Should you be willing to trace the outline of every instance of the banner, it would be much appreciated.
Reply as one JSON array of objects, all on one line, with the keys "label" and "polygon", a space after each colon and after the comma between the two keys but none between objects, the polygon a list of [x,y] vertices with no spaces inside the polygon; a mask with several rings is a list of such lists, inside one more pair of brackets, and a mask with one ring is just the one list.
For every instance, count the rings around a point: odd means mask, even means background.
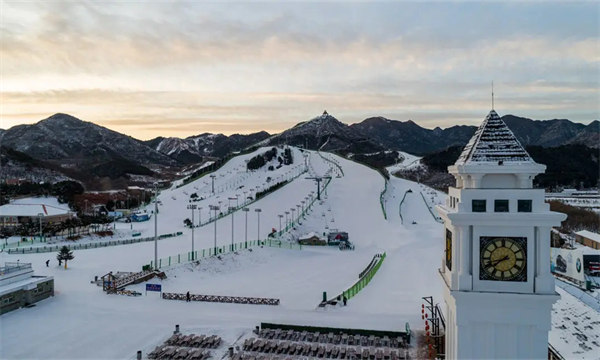
[{"label": "banner", "polygon": [[585,279],[583,265],[583,253],[581,250],[577,249],[572,250],[559,248],[551,248],[551,268],[552,272],[559,274],[580,282],[584,283]]}]

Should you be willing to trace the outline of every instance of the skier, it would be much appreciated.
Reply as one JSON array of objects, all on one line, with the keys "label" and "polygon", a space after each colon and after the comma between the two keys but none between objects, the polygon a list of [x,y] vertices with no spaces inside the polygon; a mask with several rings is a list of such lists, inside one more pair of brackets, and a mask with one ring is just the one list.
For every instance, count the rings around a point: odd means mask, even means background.
[{"label": "skier", "polygon": [[186,294],[186,302],[190,302],[191,300],[190,292],[188,291]]},{"label": "skier", "polygon": [[62,260],[60,259],[58,259],[59,265],[60,267],[62,264]]},{"label": "skier", "polygon": [[49,264],[50,260],[47,260],[46,262],[46,266],[49,267]]},{"label": "skier", "polygon": [[343,303],[345,307],[347,304],[347,299],[345,295],[343,297]]}]

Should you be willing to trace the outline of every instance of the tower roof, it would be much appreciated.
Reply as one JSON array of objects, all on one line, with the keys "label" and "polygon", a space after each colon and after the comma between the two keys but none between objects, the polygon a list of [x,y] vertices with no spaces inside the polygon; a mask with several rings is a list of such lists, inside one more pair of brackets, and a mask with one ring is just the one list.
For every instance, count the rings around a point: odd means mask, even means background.
[{"label": "tower roof", "polygon": [[473,136],[464,148],[455,165],[473,164],[482,163],[534,163],[534,161],[519,142],[513,133],[495,111],[491,110]]}]

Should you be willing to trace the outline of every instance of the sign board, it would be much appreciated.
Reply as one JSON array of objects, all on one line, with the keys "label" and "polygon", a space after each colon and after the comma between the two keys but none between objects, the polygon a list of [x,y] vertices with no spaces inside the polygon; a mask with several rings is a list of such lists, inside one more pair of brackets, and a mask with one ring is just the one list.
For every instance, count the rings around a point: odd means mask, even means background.
[{"label": "sign board", "polygon": [[161,284],[146,284],[146,291],[153,291],[160,292],[162,291]]},{"label": "sign board", "polygon": [[583,265],[583,251],[576,249],[572,250],[559,248],[551,248],[551,266],[552,272],[565,276],[581,283],[585,283],[585,279]]}]

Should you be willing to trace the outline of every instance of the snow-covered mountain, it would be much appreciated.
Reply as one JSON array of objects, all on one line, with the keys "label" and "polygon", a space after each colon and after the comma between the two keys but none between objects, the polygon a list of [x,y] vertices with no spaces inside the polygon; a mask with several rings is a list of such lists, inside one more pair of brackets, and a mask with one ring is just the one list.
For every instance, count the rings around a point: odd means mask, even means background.
[{"label": "snow-covered mountain", "polygon": [[205,157],[221,157],[233,152],[240,151],[265,139],[270,136],[267,132],[263,131],[247,135],[237,134],[229,135],[205,133],[199,135],[191,136],[184,139],[173,137],[166,138],[160,137],[145,142],[148,146],[181,162],[187,164],[200,161]]},{"label": "snow-covered mountain", "polygon": [[271,145],[283,143],[292,145],[301,146],[311,149],[318,149],[326,151],[336,151],[340,153],[369,153],[384,150],[381,146],[350,127],[324,111],[323,114],[308,121],[299,123],[293,127],[268,139],[265,144]]},{"label": "snow-covered mountain", "polygon": [[137,139],[89,122],[81,120],[70,115],[58,113],[37,123],[30,125],[19,125],[6,130],[2,135],[2,145],[26,154],[37,159],[49,161],[59,161],[63,164],[68,163],[94,162],[111,160],[117,157],[143,165],[154,164],[166,166],[177,165],[177,161],[161,153],[150,148]]}]

